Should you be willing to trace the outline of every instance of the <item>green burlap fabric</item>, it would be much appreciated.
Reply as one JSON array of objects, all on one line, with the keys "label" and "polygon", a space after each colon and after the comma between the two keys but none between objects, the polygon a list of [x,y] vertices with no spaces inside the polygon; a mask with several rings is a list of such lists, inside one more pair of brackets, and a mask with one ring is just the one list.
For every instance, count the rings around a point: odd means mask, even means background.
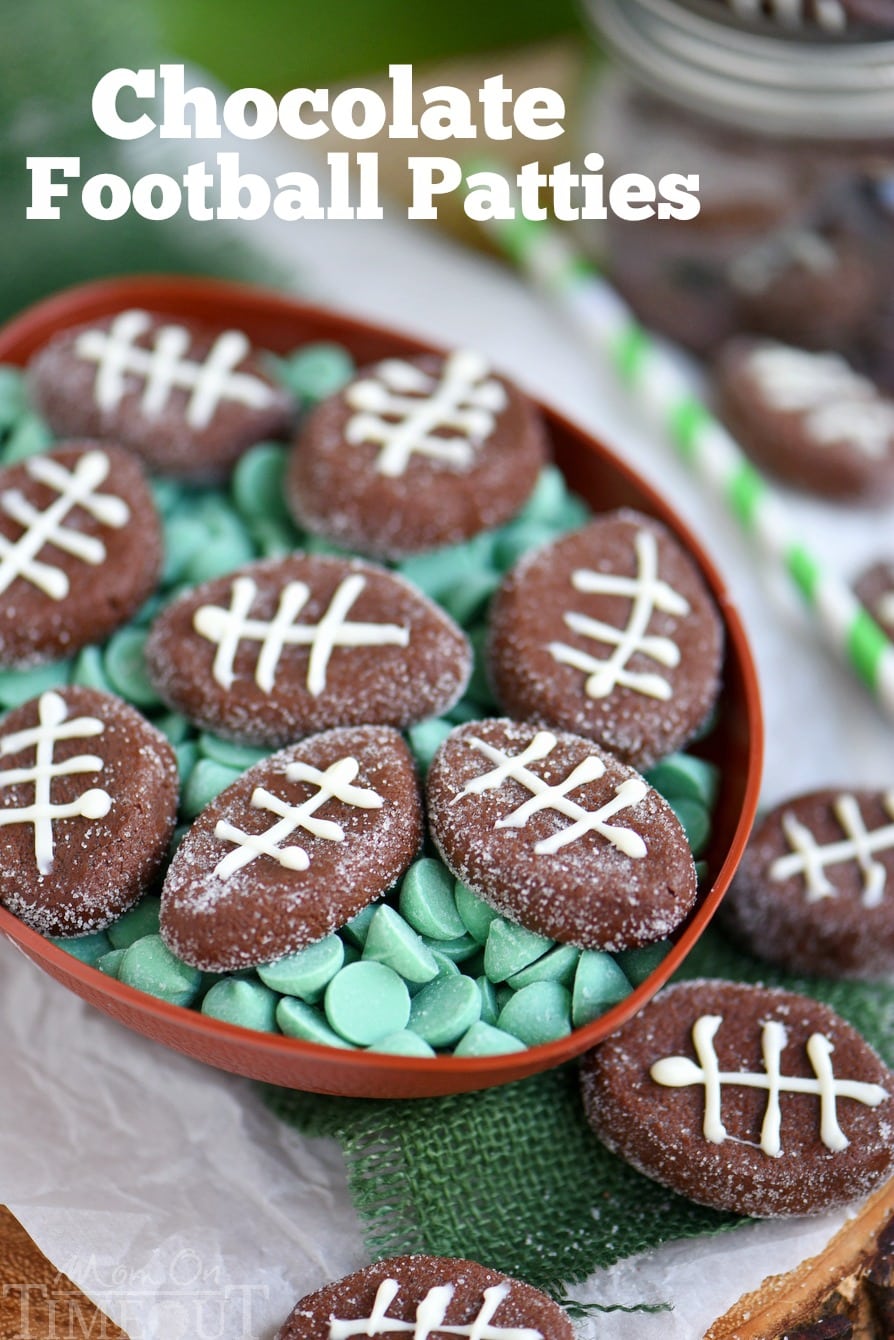
[{"label": "green burlap fabric", "polygon": [[[742,1222],[733,1216],[698,1207],[658,1187],[610,1155],[589,1133],[578,1097],[575,1068],[571,1065],[501,1089],[431,1100],[400,1102],[339,1099],[267,1088],[264,1095],[277,1114],[309,1135],[336,1137],[344,1148],[350,1189],[373,1258],[409,1251],[468,1256],[522,1278],[558,1296],[565,1284],[581,1282],[596,1268],[670,1240],[720,1232]],[[722,977],[786,986],[824,1000],[855,1025],[891,1064],[894,1060],[894,986],[878,983],[846,983],[790,978],[740,954],[713,929],[689,958],[681,975]]]}]

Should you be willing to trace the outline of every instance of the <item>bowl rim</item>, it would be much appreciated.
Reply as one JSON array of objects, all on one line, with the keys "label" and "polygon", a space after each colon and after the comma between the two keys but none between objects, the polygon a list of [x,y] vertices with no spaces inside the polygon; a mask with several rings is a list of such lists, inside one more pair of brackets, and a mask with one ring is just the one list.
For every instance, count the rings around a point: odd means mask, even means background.
[{"label": "bowl rim", "polygon": [[[740,672],[747,742],[747,769],[740,812],[724,858],[711,887],[701,897],[663,960],[624,1000],[593,1021],[556,1040],[515,1052],[483,1057],[413,1057],[363,1050],[341,1049],[244,1028],[162,1000],[127,985],[74,956],[0,907],[0,932],[36,964],[67,986],[70,978],[82,989],[77,993],[133,1029],[134,1014],[151,1020],[159,1027],[147,1034],[195,1057],[201,1053],[185,1042],[207,1040],[219,1051],[251,1049],[267,1074],[285,1067],[295,1071],[294,1079],[277,1077],[276,1084],[322,1092],[359,1094],[356,1084],[329,1088],[319,1073],[377,1074],[374,1097],[392,1096],[388,1077],[422,1081],[418,1096],[459,1092],[507,1083],[575,1058],[614,1032],[642,1008],[678,968],[711,921],[740,861],[757,811],[763,760],[763,719],[757,674],[743,624],[713,561],[677,511],[652,486],[592,434],[537,397],[531,397],[548,424],[581,441],[642,497],[644,506],[672,528],[696,563],[720,611],[725,633],[725,664],[734,659]],[[221,326],[220,310],[232,306],[241,326],[270,316],[332,328],[332,338],[348,343],[375,337],[400,347],[401,352],[442,353],[444,348],[422,337],[256,286],[206,278],[147,274],[98,280],[64,289],[30,306],[0,328],[0,361],[24,366],[30,355],[61,331],[133,306]],[[200,1059],[236,1073],[250,1073],[210,1057]],[[299,1072],[304,1062],[316,1073],[313,1085]]]}]

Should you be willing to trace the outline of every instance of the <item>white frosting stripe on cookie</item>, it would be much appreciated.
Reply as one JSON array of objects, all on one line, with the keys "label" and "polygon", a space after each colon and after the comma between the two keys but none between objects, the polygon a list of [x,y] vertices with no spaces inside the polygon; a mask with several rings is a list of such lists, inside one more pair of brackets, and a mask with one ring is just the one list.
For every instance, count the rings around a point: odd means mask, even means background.
[{"label": "white frosting stripe on cookie", "polygon": [[414,454],[456,471],[468,470],[474,463],[477,449],[494,431],[497,416],[507,405],[506,393],[500,382],[490,377],[488,363],[477,353],[462,349],[447,356],[440,376],[431,375],[406,360],[392,359],[379,363],[370,376],[350,384],[344,395],[348,405],[355,412],[349,419],[344,433],[348,444],[374,443],[381,447],[374,467],[378,473],[391,477],[403,476]]},{"label": "white frosting stripe on cookie", "polygon": [[41,512],[18,489],[9,489],[0,494],[0,508],[25,529],[15,542],[0,534],[0,593],[5,592],[17,578],[25,579],[56,601],[66,598],[70,585],[68,575],[59,567],[38,560],[38,556],[48,544],[92,566],[100,565],[106,560],[106,547],[99,538],[68,527],[64,523],[76,506],[82,508],[103,525],[120,530],[130,520],[130,509],[121,497],[95,492],[110,472],[110,458],[102,451],[92,450],[80,457],[71,471],[51,457],[34,457],[26,462],[25,469],[32,479],[54,490],[58,496]]},{"label": "white frosting stripe on cookie", "polygon": [[277,611],[271,621],[265,621],[248,617],[259,592],[254,579],[248,576],[237,577],[232,583],[230,608],[208,605],[200,606],[195,612],[193,626],[197,634],[218,645],[211,673],[217,683],[229,691],[236,679],[235,660],[240,645],[244,640],[260,643],[254,680],[262,692],[273,692],[280,660],[286,646],[304,646],[310,648],[305,682],[307,690],[315,698],[325,690],[329,662],[334,649],[394,645],[404,647],[409,646],[410,634],[408,628],[386,623],[349,622],[347,615],[366,585],[366,578],[354,572],[340,583],[320,621],[315,624],[301,624],[296,621],[311,596],[311,588],[302,581],[291,581],[281,589]]},{"label": "white frosting stripe on cookie", "polygon": [[685,1056],[667,1057],[655,1062],[650,1069],[651,1078],[660,1085],[678,1089],[700,1084],[704,1089],[703,1135],[710,1143],[721,1143],[729,1137],[722,1119],[721,1105],[724,1086],[745,1087],[766,1090],[767,1097],[760,1142],[761,1151],[771,1157],[782,1157],[780,1094],[787,1093],[813,1095],[819,1099],[819,1133],[822,1144],[833,1152],[842,1152],[850,1143],[839,1125],[837,1111],[837,1099],[844,1098],[875,1108],[888,1096],[881,1085],[835,1078],[832,1062],[833,1045],[826,1036],[815,1032],[807,1040],[806,1051],[814,1073],[814,1078],[782,1075],[781,1058],[788,1041],[785,1027],[777,1020],[767,1020],[762,1024],[761,1043],[764,1072],[720,1071],[714,1040],[724,1020],[721,1015],[705,1015],[697,1019],[691,1032],[698,1063]]},{"label": "white frosting stripe on cookie", "polygon": [[563,616],[571,632],[615,648],[608,658],[598,658],[588,652],[561,642],[551,642],[547,648],[555,660],[584,672],[587,676],[585,691],[590,698],[604,698],[620,685],[640,694],[662,700],[670,700],[673,691],[670,682],[659,674],[630,671],[629,660],[638,653],[668,668],[675,668],[680,662],[679,648],[671,638],[647,634],[655,610],[683,618],[690,613],[689,602],[658,576],[658,548],[655,536],[650,531],[640,530],[634,539],[638,573],[633,577],[581,569],[572,574],[572,585],[581,593],[628,597],[632,603],[626,628],[620,629],[572,610]]},{"label": "white frosting stripe on cookie", "polygon": [[453,1284],[434,1286],[417,1305],[415,1321],[405,1321],[389,1317],[388,1310],[400,1290],[399,1282],[389,1278],[380,1283],[369,1317],[345,1321],[332,1316],[329,1321],[329,1340],[349,1340],[353,1337],[403,1333],[415,1340],[429,1340],[434,1334],[464,1337],[468,1340],[543,1340],[542,1333],[536,1329],[519,1327],[506,1328],[493,1325],[492,1320],[500,1305],[510,1292],[510,1285],[507,1281],[483,1290],[483,1302],[477,1315],[471,1322],[460,1325],[446,1324],[444,1320],[454,1292]]},{"label": "white frosting stripe on cookie", "polygon": [[322,771],[299,760],[288,765],[285,774],[287,781],[308,783],[318,788],[315,793],[299,805],[293,805],[262,787],[256,787],[251,798],[252,807],[278,816],[280,820],[263,833],[248,833],[223,819],[219,820],[213,833],[216,839],[236,844],[235,849],[219,861],[213,872],[219,879],[226,879],[263,855],[271,858],[285,869],[303,871],[309,867],[310,859],[306,850],[298,845],[284,846],[279,845],[300,829],[319,839],[338,842],[344,841],[345,833],[342,825],[334,821],[315,817],[317,809],[332,799],[351,807],[363,809],[381,809],[385,801],[376,791],[351,785],[359,772],[359,762],[354,758],[346,755]]},{"label": "white frosting stripe on cookie", "polygon": [[119,314],[107,330],[92,329],[82,332],[75,342],[75,355],[98,364],[93,393],[97,405],[103,412],[114,412],[136,383],[143,382],[140,411],[153,420],[165,412],[174,389],[189,392],[184,414],[189,427],[199,430],[207,427],[224,401],[235,402],[250,408],[263,409],[275,401],[274,389],[257,376],[235,370],[250,351],[249,341],[241,331],[227,331],[220,334],[201,363],[188,357],[193,338],[186,326],[162,325],[155,333],[151,349],[143,347],[136,342],[152,328],[152,318],[144,311],[130,310]]},{"label": "white frosting stripe on cookie", "polygon": [[52,783],[54,778],[102,771],[104,764],[102,757],[86,754],[74,756],[61,762],[54,762],[55,745],[63,740],[82,739],[102,734],[105,729],[101,720],[91,717],[81,717],[66,721],[67,705],[59,694],[49,691],[41,695],[38,706],[39,725],[0,738],[0,755],[7,755],[33,748],[35,752],[33,765],[0,772],[0,789],[30,783],[34,786],[33,805],[0,809],[0,826],[27,824],[33,825],[36,864],[41,877],[50,874],[54,860],[54,821],[77,817],[93,820],[106,817],[113,801],[106,791],[98,788],[87,790],[74,800],[65,804],[52,802]]},{"label": "white frosting stripe on cookie", "polygon": [[[894,822],[868,831],[855,796],[843,793],[836,799],[833,810],[845,836],[842,840],[823,845],[819,844],[810,829],[789,811],[782,815],[782,829],[792,851],[773,860],[769,870],[771,880],[781,882],[797,875],[803,875],[809,903],[837,895],[837,890],[826,874],[827,867],[856,861],[863,876],[862,904],[867,908],[877,907],[884,899],[887,881],[886,867],[874,858],[880,853],[894,851]],[[894,821],[894,789],[884,796],[885,809]]]},{"label": "white frosting stripe on cookie", "polygon": [[535,844],[534,855],[551,855],[589,833],[597,833],[631,859],[643,859],[648,853],[642,836],[631,829],[609,824],[608,820],[621,811],[636,806],[648,792],[648,785],[639,777],[628,778],[618,786],[612,798],[596,810],[590,811],[568,797],[572,790],[602,777],[607,769],[600,758],[592,755],[583,760],[558,784],[552,785],[532,771],[527,764],[547,758],[558,743],[554,734],[542,730],[536,734],[526,748],[519,754],[512,756],[476,737],[469,736],[465,743],[498,766],[491,771],[470,780],[452,803],[471,795],[498,788],[508,781],[514,781],[530,792],[532,798],[495,822],[494,828],[524,828],[534,814],[551,809],[575,822]]}]

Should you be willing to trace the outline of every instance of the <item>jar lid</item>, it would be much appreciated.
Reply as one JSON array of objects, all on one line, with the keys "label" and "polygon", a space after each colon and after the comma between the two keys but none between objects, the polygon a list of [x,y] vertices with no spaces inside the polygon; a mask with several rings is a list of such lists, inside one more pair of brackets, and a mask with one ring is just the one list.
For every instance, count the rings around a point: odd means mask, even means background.
[{"label": "jar lid", "polygon": [[[731,0],[582,0],[584,10],[606,43],[645,87],[669,100],[722,123],[767,134],[829,139],[886,139],[894,137],[894,40],[867,37],[867,30],[848,27],[833,28],[833,9],[811,0]],[[764,9],[774,11],[777,21],[767,19]],[[794,26],[795,14],[803,16],[801,26]],[[841,0],[832,0],[838,11],[844,9]]]}]

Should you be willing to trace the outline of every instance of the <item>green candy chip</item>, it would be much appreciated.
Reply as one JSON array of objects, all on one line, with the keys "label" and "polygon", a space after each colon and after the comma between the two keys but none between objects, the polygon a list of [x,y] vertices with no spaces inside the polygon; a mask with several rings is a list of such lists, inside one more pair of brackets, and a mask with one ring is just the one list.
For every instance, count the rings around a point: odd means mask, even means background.
[{"label": "green candy chip", "polygon": [[281,999],[276,1008],[276,1022],[280,1030],[287,1036],[307,1042],[344,1049],[350,1049],[351,1045],[330,1028],[319,1010],[303,1001],[287,995]]},{"label": "green candy chip", "polygon": [[575,945],[558,944],[540,958],[507,979],[510,986],[517,990],[536,981],[554,981],[570,988],[574,979],[581,952]]},{"label": "green candy chip", "polygon": [[[181,807],[183,815],[188,818],[194,818],[227,787],[240,777],[240,769],[226,766],[208,759],[200,758],[189,773],[182,792]],[[180,751],[190,746],[179,746]]]},{"label": "green candy chip", "polygon": [[402,1030],[383,1039],[368,1050],[379,1053],[428,1058],[435,1057],[436,1053],[433,1048],[418,1035],[408,1030]]},{"label": "green candy chip", "polygon": [[327,985],[344,964],[345,946],[337,935],[329,935],[299,951],[257,968],[258,976],[266,986],[281,994],[299,997],[309,1003],[315,1003],[320,1000]]},{"label": "green candy chip", "polygon": [[96,966],[99,959],[108,953],[112,947],[107,932],[104,930],[77,937],[48,937],[52,943],[63,949],[78,960],[92,966]]},{"label": "green candy chip", "polygon": [[697,802],[710,809],[715,805],[719,781],[719,771],[715,764],[687,754],[678,753],[669,755],[646,772],[646,780],[668,800],[683,798]]},{"label": "green candy chip", "polygon": [[567,1036],[571,1031],[571,993],[557,982],[534,982],[514,994],[503,1007],[497,1021],[498,1029],[509,1033],[528,1046],[536,1046]]},{"label": "green candy chip", "polygon": [[363,1046],[371,1046],[390,1034],[403,1030],[410,1016],[410,997],[405,983],[392,969],[380,963],[362,960],[341,969],[327,986],[324,998],[324,1008],[328,1025],[347,1041]]},{"label": "green candy chip", "polygon": [[482,1057],[524,1051],[526,1046],[520,1039],[484,1021],[478,1021],[472,1025],[456,1045],[453,1054],[458,1057]]},{"label": "green candy chip", "polygon": [[467,931],[481,944],[486,944],[491,924],[498,918],[499,914],[458,879],[454,885],[454,894],[457,911]]},{"label": "green candy chip", "polygon": [[574,980],[572,999],[572,1020],[575,1027],[580,1027],[599,1017],[630,994],[631,986],[621,967],[608,953],[587,950],[581,954]]},{"label": "green candy chip", "polygon": [[203,983],[203,975],[200,970],[184,963],[175,957],[157,934],[144,936],[127,947],[119,965],[118,976],[119,981],[173,1004],[188,1005],[194,1000]]},{"label": "green candy chip", "polygon": [[201,1004],[201,1012],[207,1016],[251,1030],[265,1032],[277,1032],[276,1013],[279,996],[260,982],[233,978],[226,978],[217,982],[208,990]]},{"label": "green candy chip", "polygon": [[481,997],[474,979],[458,974],[454,976],[440,976],[416,994],[412,1001],[408,1027],[433,1047],[447,1047],[459,1040],[481,1016]]},{"label": "green candy chip", "polygon": [[281,361],[279,367],[280,379],[299,400],[308,404],[314,404],[336,393],[354,375],[355,365],[348,351],[336,343],[319,342],[306,345],[296,353]]},{"label": "green candy chip", "polygon": [[541,957],[553,947],[553,941],[497,916],[490,925],[485,948],[484,971],[493,983],[504,982]]},{"label": "green candy chip", "polygon": [[437,940],[449,941],[465,936],[466,929],[457,909],[454,894],[454,878],[441,862],[433,858],[423,857],[412,864],[405,874],[400,888],[399,909],[401,914],[417,932]]},{"label": "green candy chip", "polygon": [[388,905],[380,905],[370,923],[363,950],[363,959],[385,964],[396,972],[408,983],[425,983],[435,978],[439,971],[438,964],[431,951],[408,922]]},{"label": "green candy chip", "polygon": [[287,513],[284,501],[284,480],[287,456],[287,448],[280,444],[270,443],[259,443],[246,452],[237,463],[232,478],[231,489],[233,502],[241,517],[248,522],[286,519]]},{"label": "green candy chip", "polygon": [[672,941],[663,940],[642,947],[619,952],[614,956],[630,983],[635,987],[645,981],[664,959],[672,947]]},{"label": "green candy chip", "polygon": [[114,949],[125,948],[147,935],[157,934],[159,930],[160,910],[160,900],[157,896],[149,895],[127,911],[108,928],[107,932],[110,943]]},{"label": "green candy chip", "polygon": [[106,647],[104,657],[104,671],[114,690],[140,708],[149,708],[161,705],[161,700],[149,677],[145,662],[144,650],[147,637],[146,632],[133,628],[123,628],[113,635]]}]

